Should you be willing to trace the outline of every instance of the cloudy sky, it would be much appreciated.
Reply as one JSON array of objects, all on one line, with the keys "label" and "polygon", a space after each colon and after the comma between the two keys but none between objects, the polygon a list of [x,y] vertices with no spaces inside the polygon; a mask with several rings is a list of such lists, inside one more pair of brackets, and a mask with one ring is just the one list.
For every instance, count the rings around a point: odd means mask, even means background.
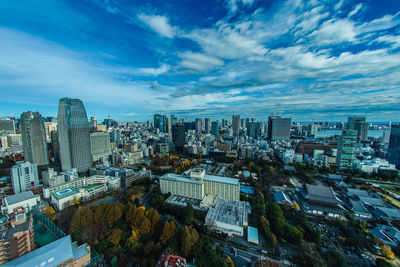
[{"label": "cloudy sky", "polygon": [[39,111],[46,116],[56,116],[59,99],[63,96],[82,99],[89,115],[95,113],[97,118],[103,119],[109,114],[117,120],[149,120],[155,112],[159,112],[192,118],[196,117],[227,118],[235,113],[264,120],[271,112],[291,117],[296,121],[325,120],[342,120],[349,115],[366,115],[370,121],[400,121],[400,0],[321,1],[305,0],[272,1],[268,0],[162,1],[103,0],[63,1],[49,0],[33,1],[1,0],[0,8],[0,117],[11,115],[19,116],[25,110]]}]

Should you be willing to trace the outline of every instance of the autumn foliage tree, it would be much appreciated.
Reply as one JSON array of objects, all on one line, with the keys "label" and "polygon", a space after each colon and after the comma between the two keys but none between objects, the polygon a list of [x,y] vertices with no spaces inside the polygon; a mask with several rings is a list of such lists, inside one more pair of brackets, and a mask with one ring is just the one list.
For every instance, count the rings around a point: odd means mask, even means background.
[{"label": "autumn foliage tree", "polygon": [[197,231],[191,226],[185,226],[181,237],[181,250],[185,258],[186,257],[190,254],[190,253],[192,249],[195,245],[199,237],[199,235]]},{"label": "autumn foliage tree", "polygon": [[81,208],[75,212],[70,223],[69,229],[70,231],[70,233],[74,233],[79,227],[86,227],[92,224],[93,222],[93,213],[91,209],[84,207]]},{"label": "autumn foliage tree", "polygon": [[121,239],[122,231],[121,229],[116,228],[114,229],[113,229],[111,234],[108,238],[107,240],[113,244],[115,246],[117,246],[119,243]]},{"label": "autumn foliage tree", "polygon": [[163,244],[165,244],[175,235],[176,227],[175,223],[172,221],[170,222],[166,221],[163,228],[160,238],[160,242]]}]

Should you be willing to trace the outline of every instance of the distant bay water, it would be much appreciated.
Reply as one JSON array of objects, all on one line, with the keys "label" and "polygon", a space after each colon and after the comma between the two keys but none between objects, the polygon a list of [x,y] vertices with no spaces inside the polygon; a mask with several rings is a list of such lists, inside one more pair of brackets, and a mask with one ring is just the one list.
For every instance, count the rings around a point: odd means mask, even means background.
[{"label": "distant bay water", "polygon": [[[324,131],[319,131],[317,136],[320,137],[327,137],[337,135],[341,135],[342,131],[343,130],[322,130]],[[381,130],[368,130],[368,136],[371,137],[375,138],[379,138],[383,136],[384,131],[389,131],[387,130],[379,129]]]}]

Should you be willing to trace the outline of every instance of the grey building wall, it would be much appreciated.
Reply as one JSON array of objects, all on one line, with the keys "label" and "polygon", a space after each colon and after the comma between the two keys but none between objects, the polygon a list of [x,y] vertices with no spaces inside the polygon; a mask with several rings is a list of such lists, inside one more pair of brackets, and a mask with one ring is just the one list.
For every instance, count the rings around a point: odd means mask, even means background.
[{"label": "grey building wall", "polygon": [[28,111],[21,114],[20,126],[21,130],[21,134],[23,146],[24,156],[25,161],[28,161],[40,165],[44,165],[49,163],[48,158],[46,137],[45,130],[41,114],[38,112],[32,112]]}]

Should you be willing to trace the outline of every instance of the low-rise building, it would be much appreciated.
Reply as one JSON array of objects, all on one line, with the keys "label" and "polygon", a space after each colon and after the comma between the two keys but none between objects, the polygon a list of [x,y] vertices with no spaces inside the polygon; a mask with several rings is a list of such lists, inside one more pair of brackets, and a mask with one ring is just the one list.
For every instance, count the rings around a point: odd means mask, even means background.
[{"label": "low-rise building", "polygon": [[309,214],[319,216],[325,216],[335,218],[343,217],[345,212],[342,201],[337,197],[334,191],[331,187],[322,186],[318,185],[311,185],[307,184],[304,191],[302,187],[300,190],[300,194],[302,197],[302,201],[301,205],[304,211]]},{"label": "low-rise building", "polygon": [[247,202],[231,200],[219,198],[216,203],[215,207],[209,209],[205,219],[205,225],[214,231],[226,233],[230,236],[234,235],[239,236],[243,236],[244,231],[244,227],[248,227],[248,215],[250,212],[250,204]]},{"label": "low-rise building", "polygon": [[6,214],[14,212],[14,210],[20,207],[24,208],[28,211],[30,211],[33,207],[38,205],[40,201],[40,196],[38,195],[34,195],[31,191],[27,191],[25,192],[5,197],[3,200],[3,205],[1,209],[3,213],[7,213]]}]

